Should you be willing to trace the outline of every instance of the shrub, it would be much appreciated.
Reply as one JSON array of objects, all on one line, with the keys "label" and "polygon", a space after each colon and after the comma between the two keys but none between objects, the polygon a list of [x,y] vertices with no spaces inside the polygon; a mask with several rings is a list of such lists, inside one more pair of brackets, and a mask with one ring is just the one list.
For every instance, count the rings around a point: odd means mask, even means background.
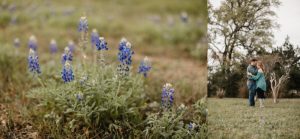
[{"label": "shrub", "polygon": [[147,139],[148,138],[195,138],[199,139],[203,138],[207,138],[207,125],[205,124],[206,120],[207,113],[206,104],[206,100],[204,99],[200,99],[202,100],[199,100],[194,104],[192,109],[189,109],[183,105],[181,105],[176,109],[172,109],[164,111],[162,111],[159,113],[150,114],[147,118],[146,120],[147,122],[147,126],[144,131],[143,131]]},{"label": "shrub", "polygon": [[[32,110],[33,116],[38,118],[37,122],[42,122],[43,126],[40,129],[42,133],[49,134],[50,137],[62,137],[66,136],[71,138],[83,136],[88,137],[96,136],[101,137],[127,137],[134,134],[134,126],[141,122],[142,115],[139,111],[141,110],[141,106],[144,105],[144,99],[143,81],[141,76],[132,76],[121,78],[117,77],[113,66],[109,66],[96,70],[98,71],[90,71],[90,75],[87,79],[83,80],[78,79],[69,83],[57,83],[53,81],[49,81],[46,83],[47,87],[34,89],[30,92],[29,97],[36,101],[38,105],[34,106]],[[76,133],[76,135],[72,135],[72,133]]]}]

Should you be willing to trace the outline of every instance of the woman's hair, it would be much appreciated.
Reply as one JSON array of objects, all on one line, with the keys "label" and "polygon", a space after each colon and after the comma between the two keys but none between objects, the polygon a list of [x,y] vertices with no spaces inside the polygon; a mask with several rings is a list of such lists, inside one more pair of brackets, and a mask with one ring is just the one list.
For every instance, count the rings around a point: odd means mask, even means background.
[{"label": "woman's hair", "polygon": [[265,71],[265,67],[263,63],[261,63],[263,62],[259,60],[258,62],[257,60],[257,66],[261,68],[263,71],[264,72]]}]

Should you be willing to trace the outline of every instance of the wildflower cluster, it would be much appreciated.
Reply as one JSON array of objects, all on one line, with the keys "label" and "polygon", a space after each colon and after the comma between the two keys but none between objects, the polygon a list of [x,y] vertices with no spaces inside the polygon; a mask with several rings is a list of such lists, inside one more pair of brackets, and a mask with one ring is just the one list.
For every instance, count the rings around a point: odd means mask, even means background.
[{"label": "wildflower cluster", "polygon": [[57,52],[57,44],[55,40],[53,38],[50,43],[50,47],[49,45],[50,49],[50,52],[53,54]]},{"label": "wildflower cluster", "polygon": [[[144,133],[136,137],[144,138],[162,138],[163,134],[167,138],[186,138],[196,136],[199,129],[198,120],[190,119],[184,122],[184,117],[186,108],[184,107],[177,110],[175,108],[171,110],[174,102],[174,89],[169,82],[163,86],[161,97],[161,106],[163,110],[161,113],[147,115],[147,124],[142,124],[138,125],[143,127],[136,129],[131,127],[137,127],[137,123],[144,121],[145,114],[140,112],[140,108],[144,106],[146,99],[142,92],[144,91],[143,82],[141,76],[132,76],[123,80],[118,80],[119,74],[121,77],[128,76],[132,63],[132,56],[134,52],[130,43],[124,37],[119,44],[118,60],[120,63],[117,68],[118,75],[114,72],[115,66],[108,66],[99,70],[84,68],[79,73],[80,76],[76,75],[77,82],[66,85],[51,85],[32,91],[32,96],[38,101],[47,104],[40,107],[47,116],[36,116],[47,123],[49,128],[56,127],[65,134],[72,133],[86,129],[87,132],[94,133],[103,133],[111,134],[113,138],[119,138],[125,136],[129,136],[133,133]],[[64,83],[75,82],[74,73],[72,65],[74,46],[74,42],[70,41],[65,48],[61,58],[62,65],[61,77]],[[37,47],[35,37],[32,37],[29,42],[30,51],[28,58],[28,63],[30,72],[35,73],[41,73],[37,56],[35,51]],[[108,50],[108,44],[104,38],[99,36],[95,29],[91,35],[91,43],[96,49],[99,54],[100,61],[104,64],[104,59],[103,50]],[[81,17],[77,30],[81,33],[81,42],[84,44],[78,46],[85,46],[88,29],[88,25],[86,17]],[[137,72],[146,77],[152,68],[149,60],[146,56],[141,62]],[[51,53],[57,52],[57,45],[55,40],[51,40],[50,47]],[[48,115],[55,117],[48,123],[47,122]],[[82,61],[83,67],[88,67]],[[159,105],[155,106],[159,110]],[[94,127],[104,127],[95,129]],[[124,130],[124,129],[129,129],[134,131]],[[85,59],[84,51],[82,51],[84,57]],[[147,134],[152,133],[154,136]],[[57,109],[59,107],[64,109]],[[145,129],[144,131],[139,129]]]},{"label": "wildflower cluster", "polygon": [[150,62],[148,58],[149,57],[145,57],[141,63],[139,67],[139,69],[138,73],[140,73],[144,75],[144,77],[147,77],[147,73],[150,71],[151,67]]},{"label": "wildflower cluster", "polygon": [[163,109],[166,110],[170,109],[172,107],[174,99],[174,93],[175,91],[173,87],[172,89],[172,85],[170,83],[166,83],[163,87],[162,92],[162,94],[161,98],[162,96],[161,104]]},{"label": "wildflower cluster", "polygon": [[30,48],[29,52],[28,61],[28,67],[30,72],[34,74],[40,74],[41,72],[39,62],[38,57],[36,53],[33,49]]},{"label": "wildflower cluster", "polygon": [[28,46],[29,48],[34,50],[35,52],[37,49],[37,41],[36,37],[32,35],[29,39]]}]

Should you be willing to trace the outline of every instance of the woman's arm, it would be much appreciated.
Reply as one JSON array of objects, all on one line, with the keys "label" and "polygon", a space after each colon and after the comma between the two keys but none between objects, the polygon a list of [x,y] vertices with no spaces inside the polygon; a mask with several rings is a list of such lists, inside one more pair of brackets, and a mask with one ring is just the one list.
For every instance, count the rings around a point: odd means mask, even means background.
[{"label": "woman's arm", "polygon": [[258,80],[263,73],[262,72],[258,72],[257,75],[249,77],[251,78],[249,79]]}]

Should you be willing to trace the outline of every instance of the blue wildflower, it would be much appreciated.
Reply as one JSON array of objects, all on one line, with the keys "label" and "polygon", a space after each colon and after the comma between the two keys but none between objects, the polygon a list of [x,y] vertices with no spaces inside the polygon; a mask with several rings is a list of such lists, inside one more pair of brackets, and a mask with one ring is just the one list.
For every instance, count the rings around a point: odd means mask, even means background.
[{"label": "blue wildflower", "polygon": [[50,43],[50,52],[53,54],[57,52],[57,44],[55,40],[53,38]]},{"label": "blue wildflower", "polygon": [[174,93],[175,91],[173,87],[172,89],[172,85],[170,83],[166,83],[163,87],[162,92],[162,102],[161,104],[163,109],[168,109],[172,107],[174,100]]},{"label": "blue wildflower", "polygon": [[81,86],[82,84],[83,86],[88,79],[88,76],[86,75],[87,76],[82,76],[79,82],[80,82]]},{"label": "blue wildflower", "polygon": [[16,9],[16,5],[15,4],[11,4],[11,6],[10,4],[8,8],[9,12],[13,13]]},{"label": "blue wildflower", "polygon": [[119,51],[122,51],[124,47],[126,47],[127,40],[125,39],[127,38],[122,38],[119,44]]},{"label": "blue wildflower", "polygon": [[20,42],[19,38],[15,38],[14,41],[14,45],[16,48],[20,47]]},{"label": "blue wildflower", "polygon": [[36,37],[32,35],[29,39],[28,46],[30,48],[34,50],[35,52],[37,49],[37,42]]},{"label": "blue wildflower", "polygon": [[131,67],[132,61],[132,55],[135,53],[132,51],[131,44],[124,38],[123,38],[120,43],[119,46],[118,60],[121,62],[118,66],[117,70],[119,74],[119,75],[124,76],[125,76],[129,75],[130,65]]},{"label": "blue wildflower", "polygon": [[38,56],[37,56],[35,51],[34,50],[30,48],[29,52],[28,61],[28,67],[30,72],[36,74],[34,73],[40,74],[41,72],[39,63]]},{"label": "blue wildflower", "polygon": [[189,130],[193,130],[195,128],[196,124],[191,122],[188,124],[188,128]]},{"label": "blue wildflower", "polygon": [[68,45],[68,47],[72,54],[73,53],[74,53],[75,48],[75,44],[74,43],[72,40],[69,40]]},{"label": "blue wildflower", "polygon": [[143,77],[147,77],[147,73],[150,71],[151,67],[150,62],[148,58],[149,57],[145,57],[143,61],[141,63],[139,67],[139,69],[138,73],[141,73],[145,76]]},{"label": "blue wildflower", "polygon": [[62,74],[62,78],[65,83],[73,81],[74,79],[73,71],[71,66],[69,62],[67,61],[66,61],[63,67],[63,69],[61,73]]},{"label": "blue wildflower", "polygon": [[133,52],[131,48],[131,43],[127,42],[126,41],[126,45],[123,44],[125,43],[121,41],[120,45],[119,46],[119,50],[118,57],[119,61],[123,64],[125,64],[130,66],[132,63],[132,55],[134,54],[134,50]]},{"label": "blue wildflower", "polygon": [[79,101],[83,100],[83,94],[81,93],[77,93],[79,94],[75,94],[76,99]]},{"label": "blue wildflower", "polygon": [[88,30],[88,24],[87,19],[84,15],[83,17],[81,17],[79,22],[78,29],[79,32],[87,32]]},{"label": "blue wildflower", "polygon": [[186,12],[182,12],[180,17],[183,23],[187,23],[188,21],[188,14]]},{"label": "blue wildflower", "polygon": [[64,53],[62,55],[62,59],[61,57],[62,64],[65,64],[66,61],[72,61],[73,57],[71,52],[69,48],[70,47],[65,47]]},{"label": "blue wildflower", "polygon": [[93,46],[91,47],[96,46],[97,40],[98,42],[99,37],[98,33],[96,29],[93,29],[92,33],[91,34],[91,46]]},{"label": "blue wildflower", "polygon": [[16,16],[12,16],[10,22],[10,24],[15,25],[17,24],[17,21],[18,17]]},{"label": "blue wildflower", "polygon": [[99,37],[96,41],[96,48],[98,51],[101,50],[108,50],[107,43],[104,38],[105,37]]}]

